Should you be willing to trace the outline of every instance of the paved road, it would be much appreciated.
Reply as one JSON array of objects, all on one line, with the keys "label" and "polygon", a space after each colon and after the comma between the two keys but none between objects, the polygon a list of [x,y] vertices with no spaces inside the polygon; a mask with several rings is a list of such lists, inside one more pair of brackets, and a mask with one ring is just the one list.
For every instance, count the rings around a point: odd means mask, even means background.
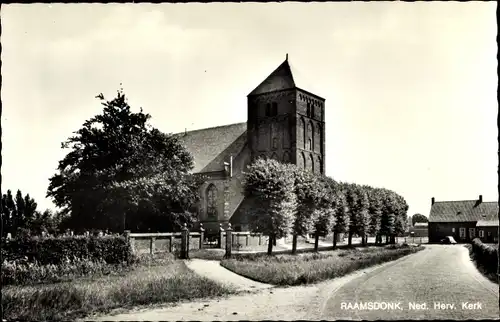
[{"label": "paved road", "polygon": [[[324,294],[321,303],[319,318],[328,320],[337,319],[363,319],[367,320],[386,319],[499,319],[499,285],[489,281],[480,274],[469,259],[467,248],[460,245],[427,245],[425,250],[372,271],[343,285],[336,291]],[[413,308],[410,303],[416,304]],[[399,308],[396,303],[401,303]],[[363,304],[368,306],[363,309]]]}]

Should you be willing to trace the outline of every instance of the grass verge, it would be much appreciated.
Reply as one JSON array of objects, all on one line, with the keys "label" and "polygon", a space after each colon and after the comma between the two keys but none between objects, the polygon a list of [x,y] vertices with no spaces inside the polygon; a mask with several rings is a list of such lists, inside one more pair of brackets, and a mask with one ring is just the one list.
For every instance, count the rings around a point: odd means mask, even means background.
[{"label": "grass verge", "polygon": [[2,289],[2,295],[3,319],[12,320],[67,320],[86,316],[96,313],[105,313],[116,308],[130,308],[138,305],[173,302],[207,297],[220,296],[232,293],[233,291],[208,279],[198,276],[187,268],[183,262],[172,259],[164,259],[160,261],[145,260],[129,271],[124,272],[120,275],[100,277],[93,280],[87,279],[79,279],[62,283],[22,286],[7,286]]},{"label": "grass verge", "polygon": [[269,256],[258,254],[254,256],[237,256],[234,258],[221,261],[222,266],[238,274],[260,282],[278,285],[295,285],[313,283],[328,279],[342,276],[357,270],[396,259],[423,250],[424,246],[393,245],[383,247],[373,247],[335,250],[319,253],[304,253],[296,255],[287,255],[289,254]]}]

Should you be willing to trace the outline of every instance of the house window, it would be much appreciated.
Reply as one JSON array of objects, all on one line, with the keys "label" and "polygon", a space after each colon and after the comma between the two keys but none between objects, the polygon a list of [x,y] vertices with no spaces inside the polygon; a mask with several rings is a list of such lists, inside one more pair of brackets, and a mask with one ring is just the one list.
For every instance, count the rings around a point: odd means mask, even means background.
[{"label": "house window", "polygon": [[479,230],[479,236],[480,238],[484,238],[484,230]]},{"label": "house window", "polygon": [[265,112],[265,116],[268,117],[271,115],[271,105],[272,104],[268,103],[267,102]]},{"label": "house window", "polygon": [[469,236],[471,239],[475,238],[475,228],[469,228]]},{"label": "house window", "polygon": [[453,226],[452,231],[452,233],[455,233],[455,228]]},{"label": "house window", "polygon": [[466,236],[466,229],[463,227],[461,227],[459,233],[460,238],[465,238]]},{"label": "house window", "polygon": [[206,192],[207,213],[208,218],[217,218],[217,189],[214,184],[210,184]]}]

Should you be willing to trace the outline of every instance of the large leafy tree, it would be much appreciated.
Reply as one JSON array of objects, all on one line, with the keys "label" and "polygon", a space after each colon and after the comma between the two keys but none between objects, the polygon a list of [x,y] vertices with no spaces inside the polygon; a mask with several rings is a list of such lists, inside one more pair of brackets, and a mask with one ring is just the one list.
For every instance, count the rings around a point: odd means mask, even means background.
[{"label": "large leafy tree", "polygon": [[380,242],[380,234],[379,234],[381,226],[382,208],[382,201],[381,194],[380,190],[369,186],[366,187],[368,193],[369,205],[370,221],[368,230],[369,234],[376,237],[376,243]]},{"label": "large leafy tree", "polygon": [[151,115],[141,112],[133,113],[124,94],[120,89],[116,98],[108,102],[101,93],[98,97],[104,107],[102,113],[87,120],[75,134],[61,145],[70,152],[59,162],[58,171],[51,179],[47,194],[63,212],[70,215],[67,225],[76,230],[91,229],[108,229],[112,231],[133,230],[170,230],[178,228],[181,223],[190,223],[194,218],[192,209],[198,200],[198,189],[202,179],[192,177],[189,173],[193,166],[193,159],[181,144],[176,136],[163,134],[148,123]]},{"label": "large leafy tree", "polygon": [[294,217],[291,231],[293,236],[292,243],[292,253],[296,253],[297,247],[297,237],[300,235],[305,235],[310,233],[313,229],[319,215],[318,209],[319,203],[318,203],[322,192],[322,188],[317,177],[309,171],[297,167],[292,165],[294,178],[294,192],[297,198],[298,207]]},{"label": "large leafy tree", "polygon": [[319,184],[316,186],[318,187],[317,194],[314,219],[315,221],[314,225],[315,239],[314,248],[317,252],[319,244],[319,236],[326,236],[332,231],[336,224],[336,216],[338,209],[339,200],[335,190],[336,186],[336,182],[331,178],[324,176],[319,176],[318,179]]},{"label": "large leafy tree", "polygon": [[257,159],[254,163],[249,166],[247,171],[244,176],[244,185],[246,197],[254,200],[254,206],[249,213],[249,225],[252,232],[262,233],[269,236],[268,254],[272,254],[273,243],[275,239],[279,239],[289,234],[291,229],[297,208],[297,198],[294,192],[294,183],[295,179],[293,166],[288,164],[283,164],[273,160]]},{"label": "large leafy tree", "polygon": [[426,223],[428,222],[428,218],[425,216],[419,213],[417,213],[410,217],[411,219],[411,223],[413,227],[416,223]]}]

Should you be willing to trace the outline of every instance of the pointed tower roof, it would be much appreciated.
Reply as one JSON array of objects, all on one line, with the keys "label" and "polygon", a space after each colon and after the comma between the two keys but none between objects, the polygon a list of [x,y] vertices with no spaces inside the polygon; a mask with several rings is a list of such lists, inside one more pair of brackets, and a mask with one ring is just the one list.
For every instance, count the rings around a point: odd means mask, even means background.
[{"label": "pointed tower roof", "polygon": [[[299,88],[303,90],[312,90],[308,82],[304,81],[301,74],[292,66],[288,63],[288,55],[287,53],[286,60],[279,66],[259,85],[248,95],[257,95],[274,91],[290,89]],[[318,94],[310,93],[316,95]]]}]

